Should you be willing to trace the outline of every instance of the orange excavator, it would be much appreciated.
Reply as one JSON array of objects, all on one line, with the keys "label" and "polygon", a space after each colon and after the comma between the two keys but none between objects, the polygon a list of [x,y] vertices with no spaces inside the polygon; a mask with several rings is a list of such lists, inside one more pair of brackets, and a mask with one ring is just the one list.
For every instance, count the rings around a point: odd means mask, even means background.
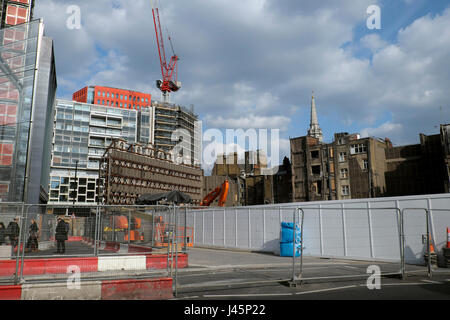
[{"label": "orange excavator", "polygon": [[227,199],[228,192],[229,188],[229,181],[225,180],[223,184],[215,189],[207,195],[206,195],[202,201],[201,200],[200,206],[210,206],[215,199],[219,197],[218,204],[219,208],[224,206]]},{"label": "orange excavator", "polygon": [[[113,216],[111,217],[110,218],[110,225],[114,227],[116,231],[120,231],[124,232],[124,241],[128,241],[128,234],[129,222],[127,217],[125,216]],[[130,237],[130,241],[136,241],[139,239],[143,240],[143,235],[140,235],[139,230],[141,226],[141,219],[139,218],[131,217],[130,230],[129,229]],[[105,231],[113,231],[108,229],[107,227],[108,230],[105,229]]]}]

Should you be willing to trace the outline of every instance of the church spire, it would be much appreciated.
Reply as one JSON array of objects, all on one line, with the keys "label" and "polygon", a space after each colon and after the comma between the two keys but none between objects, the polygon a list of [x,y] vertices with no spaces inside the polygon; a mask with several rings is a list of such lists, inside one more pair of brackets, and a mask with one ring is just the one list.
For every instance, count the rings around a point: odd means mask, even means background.
[{"label": "church spire", "polygon": [[310,128],[308,131],[308,136],[316,138],[318,138],[321,143],[323,140],[322,131],[319,126],[317,115],[317,113],[314,96],[314,92],[312,93],[311,108],[311,115]]}]

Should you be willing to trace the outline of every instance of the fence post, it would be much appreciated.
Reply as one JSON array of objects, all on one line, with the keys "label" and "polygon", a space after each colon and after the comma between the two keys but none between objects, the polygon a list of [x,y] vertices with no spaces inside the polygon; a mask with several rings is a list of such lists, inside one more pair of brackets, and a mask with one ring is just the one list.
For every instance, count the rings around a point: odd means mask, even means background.
[{"label": "fence post", "polygon": [[320,248],[321,256],[325,255],[324,254],[324,245],[323,230],[323,226],[322,211],[321,207],[322,208],[321,204],[319,204],[319,226]]},{"label": "fence post", "polygon": [[196,216],[198,211],[192,211],[193,217],[193,227],[192,240],[193,246],[196,242],[196,229],[197,231],[196,224]]},{"label": "fence post", "polygon": [[248,212],[248,248],[251,249],[251,211],[249,207]]},{"label": "fence post", "polygon": [[402,209],[400,213],[400,217],[399,221],[400,225],[400,244],[401,250],[400,248],[401,262],[401,276],[403,280],[405,277],[406,268],[405,265],[405,242],[404,223],[404,213],[405,209]]},{"label": "fence post", "polygon": [[265,225],[266,227],[265,220],[266,216],[266,212],[264,208],[263,211],[263,217],[262,222],[263,226],[262,230],[263,228],[263,248],[265,247],[266,237],[265,239],[266,234]]},{"label": "fence post", "polygon": [[371,258],[374,258],[374,252],[373,237],[372,220],[370,203],[368,200],[367,205],[368,218],[369,236],[370,246],[371,254]]},{"label": "fence post", "polygon": [[226,247],[226,217],[225,214],[226,216],[226,211],[227,210],[223,209],[223,246]]},{"label": "fence post", "polygon": [[155,225],[154,220],[156,212],[156,208],[155,208],[152,214],[152,228],[151,243],[152,248],[154,245],[154,231]]},{"label": "fence post", "polygon": [[238,220],[237,209],[233,210],[235,211],[235,246],[237,249],[238,245]]},{"label": "fence post", "polygon": [[183,247],[183,251],[186,255],[187,251],[187,207],[185,207],[184,210],[184,237],[183,242],[184,240]]},{"label": "fence post", "polygon": [[344,203],[341,204],[342,210],[342,216],[343,234],[343,242],[344,252],[344,256],[347,256],[347,240],[346,225],[345,212],[345,208]]},{"label": "fence post", "polygon": [[427,239],[427,252],[428,256],[427,267],[428,278],[432,278],[431,259],[431,252],[430,248],[431,242],[430,243],[431,238],[429,220],[429,212],[426,208],[425,210],[426,214],[426,221]]},{"label": "fence post", "polygon": [[[19,270],[20,250],[21,240],[23,236],[24,232],[24,208],[25,204],[23,202],[21,206],[20,227],[19,234],[17,244],[16,261],[14,283],[16,286],[18,283]],[[14,254],[14,245],[12,245],[12,254]]]},{"label": "fence post", "polygon": [[130,239],[131,241],[131,209],[129,209],[128,212],[128,244],[132,243],[131,242]]},{"label": "fence post", "polygon": [[292,264],[293,262],[292,269],[292,280],[293,282],[296,280],[295,271],[295,262],[296,244],[296,239],[295,235],[296,225],[296,209],[294,209],[293,214],[293,251]]},{"label": "fence post", "polygon": [[[99,217],[100,213],[99,210],[99,206],[97,206],[96,209],[95,221],[94,228],[94,255],[97,256],[98,256],[98,244],[97,240],[99,232],[100,226],[99,221]],[[114,222],[114,219],[113,220]]]},{"label": "fence post", "polygon": [[301,234],[300,245],[301,245],[300,260],[300,270],[299,279],[303,278],[302,277],[303,267],[303,250],[304,244],[303,240],[304,224],[304,213],[303,209],[299,208],[295,209],[302,212],[300,213],[302,214],[301,221],[300,230]]},{"label": "fence post", "polygon": [[213,210],[212,213],[212,243],[213,247],[215,243],[215,212],[217,211]]},{"label": "fence post", "polygon": [[25,231],[28,224],[27,225],[28,217],[28,213],[29,207],[26,208],[28,209],[22,210],[24,218],[24,228],[22,244],[22,250],[20,250],[20,245],[18,245],[18,249],[17,254],[19,254],[19,250],[21,252],[20,257],[21,262],[20,267],[19,278],[21,282],[23,279],[23,272],[24,266],[25,260],[24,262],[25,252],[25,248],[27,244],[26,241],[26,231]]}]

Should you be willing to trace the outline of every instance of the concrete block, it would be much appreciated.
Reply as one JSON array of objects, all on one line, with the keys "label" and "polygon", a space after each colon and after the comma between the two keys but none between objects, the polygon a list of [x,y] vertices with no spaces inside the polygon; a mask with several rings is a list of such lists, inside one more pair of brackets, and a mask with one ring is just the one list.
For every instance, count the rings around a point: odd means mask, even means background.
[{"label": "concrete block", "polygon": [[103,271],[126,270],[146,270],[146,256],[109,256],[105,257],[98,257],[98,271]]},{"label": "concrete block", "polygon": [[22,287],[22,300],[101,300],[101,290],[102,288],[101,281],[90,281],[88,282],[81,282],[79,288],[72,288],[65,282],[61,283],[39,284],[24,284]]},{"label": "concrete block", "polygon": [[12,247],[11,245],[4,245],[0,246],[0,260],[4,260],[11,259],[11,255]]}]

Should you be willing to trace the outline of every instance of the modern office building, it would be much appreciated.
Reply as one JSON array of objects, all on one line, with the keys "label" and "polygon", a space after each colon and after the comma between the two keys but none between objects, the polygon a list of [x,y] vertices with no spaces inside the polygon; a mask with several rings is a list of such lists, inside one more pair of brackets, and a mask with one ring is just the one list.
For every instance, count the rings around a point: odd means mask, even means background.
[{"label": "modern office building", "polygon": [[89,86],[81,89],[73,94],[72,100],[84,103],[100,105],[124,109],[131,109],[138,110],[151,105],[151,94],[147,94],[130,90],[98,86]]},{"label": "modern office building", "polygon": [[36,20],[31,22],[4,28],[0,30],[0,197],[1,201],[34,203],[45,203],[48,198],[48,184],[50,165],[50,157],[52,130],[52,125],[56,88],[57,87],[53,43],[51,39],[44,36],[44,25],[42,21]]},{"label": "modern office building", "polygon": [[154,111],[152,107],[134,110],[106,107],[97,105],[57,99],[56,112],[54,119],[54,127],[50,183],[50,198],[49,203],[67,204],[98,203],[98,187],[99,163],[107,148],[111,143],[113,139],[122,138],[131,143],[141,142],[147,144],[153,144],[154,120]]},{"label": "modern office building", "polygon": [[151,101],[151,95],[135,91],[99,86],[89,86],[79,90],[73,94],[73,100],[78,102],[87,103],[122,109],[130,109],[139,110],[142,108],[152,106],[155,111],[155,134],[154,143],[156,148],[172,153],[176,162],[182,162],[187,164],[200,165],[201,161],[201,144],[202,126],[192,108],[188,109],[183,106],[155,101]]},{"label": "modern office building", "polygon": [[0,17],[1,21],[0,26],[2,28],[16,25],[29,22],[33,19],[34,0],[0,0]]},{"label": "modern office building", "polygon": [[200,165],[202,157],[202,126],[200,121],[198,121],[198,115],[194,114],[193,107],[189,110],[183,106],[153,101],[152,105],[155,109],[155,148],[163,150],[167,152],[173,153],[176,162],[180,162],[179,158],[184,164]]}]

